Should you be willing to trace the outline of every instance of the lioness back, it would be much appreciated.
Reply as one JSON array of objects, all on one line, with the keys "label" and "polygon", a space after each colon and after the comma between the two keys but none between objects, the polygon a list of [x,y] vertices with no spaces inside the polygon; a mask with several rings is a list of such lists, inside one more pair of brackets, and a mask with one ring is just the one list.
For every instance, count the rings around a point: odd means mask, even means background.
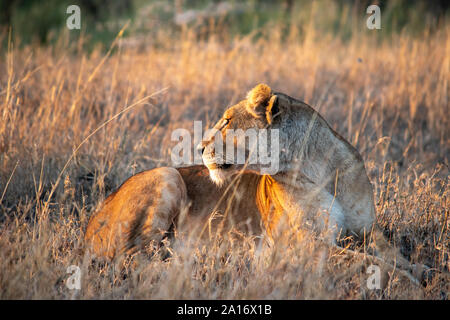
[{"label": "lioness back", "polygon": [[164,234],[161,230],[168,230],[175,217],[179,214],[180,206],[185,205],[187,192],[183,179],[175,168],[162,167],[136,174],[124,182],[116,191],[109,195],[100,209],[91,218],[86,229],[85,238],[97,255],[112,258],[119,252],[143,246],[152,240],[159,241],[163,238]]},{"label": "lioness back", "polygon": [[85,239],[91,246],[96,255],[112,258],[121,252],[143,247],[151,241],[160,242],[172,225],[176,227],[179,232],[189,232],[189,236],[209,237],[211,232],[222,232],[234,229],[250,234],[260,234],[262,230],[262,222],[255,201],[259,176],[251,173],[242,175],[232,187],[228,185],[218,186],[210,179],[208,169],[203,165],[175,169],[166,167],[141,172],[129,178],[114,192],[108,196],[101,208],[91,217],[86,230]]}]

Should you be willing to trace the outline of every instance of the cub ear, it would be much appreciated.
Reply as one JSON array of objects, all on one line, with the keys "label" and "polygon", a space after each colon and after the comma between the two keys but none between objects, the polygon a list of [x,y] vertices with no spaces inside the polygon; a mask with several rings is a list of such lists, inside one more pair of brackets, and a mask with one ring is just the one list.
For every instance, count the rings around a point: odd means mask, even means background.
[{"label": "cub ear", "polygon": [[272,94],[272,90],[268,85],[264,84],[257,84],[247,95],[247,108],[250,113],[257,117],[265,116],[267,120],[268,124],[271,124],[275,115],[278,114],[278,101],[277,96]]}]

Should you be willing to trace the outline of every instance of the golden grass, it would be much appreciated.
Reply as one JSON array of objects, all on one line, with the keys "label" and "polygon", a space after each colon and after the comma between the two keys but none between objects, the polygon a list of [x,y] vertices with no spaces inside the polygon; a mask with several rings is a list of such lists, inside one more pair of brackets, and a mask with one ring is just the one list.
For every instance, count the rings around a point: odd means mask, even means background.
[{"label": "golden grass", "polygon": [[[89,55],[63,39],[53,47],[27,47],[1,52],[0,77],[0,299],[82,298],[134,299],[147,298],[227,298],[231,299],[252,298],[293,299],[320,298],[352,299],[405,298],[449,299],[449,231],[449,121],[450,29],[445,27],[435,34],[420,38],[398,36],[379,42],[362,33],[345,43],[327,36],[321,38],[311,28],[300,41],[294,33],[284,42],[277,27],[258,41],[245,37],[222,41],[213,35],[206,41],[200,41],[187,29],[177,41],[162,37],[163,46],[132,48],[119,41],[112,54],[106,56],[97,49]],[[320,111],[331,125],[362,152],[374,189],[379,222],[391,242],[412,262],[426,263],[433,271],[424,288],[416,288],[394,271],[387,279],[383,290],[368,290],[365,285],[366,268],[370,260],[338,254],[308,238],[290,243],[258,248],[250,238],[219,238],[210,243],[193,246],[177,241],[171,245],[172,256],[164,261],[158,254],[151,258],[140,254],[126,260],[120,269],[108,264],[93,264],[82,254],[84,230],[89,217],[107,195],[133,173],[159,166],[170,165],[170,133],[177,128],[193,129],[193,120],[203,120],[208,127],[226,107],[244,97],[247,90],[260,82],[305,101]],[[127,106],[165,87],[167,91],[128,111],[106,125],[84,143],[63,172],[63,168],[75,149],[93,131]],[[74,292],[65,287],[66,267],[77,264],[82,270],[82,289]],[[61,174],[62,182],[55,184]]]}]

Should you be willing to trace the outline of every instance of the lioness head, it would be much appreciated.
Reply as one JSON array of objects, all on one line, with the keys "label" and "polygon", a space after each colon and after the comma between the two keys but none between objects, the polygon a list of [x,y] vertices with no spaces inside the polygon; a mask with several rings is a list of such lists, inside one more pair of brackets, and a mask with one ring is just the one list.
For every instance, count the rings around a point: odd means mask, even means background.
[{"label": "lioness head", "polygon": [[261,174],[275,174],[278,169],[279,153],[278,131],[279,125],[277,119],[281,113],[279,97],[273,93],[270,87],[264,84],[259,84],[248,93],[246,99],[227,109],[223,115],[199,146],[201,150],[204,164],[208,167],[212,180],[218,184],[222,184],[228,177],[242,169]]}]

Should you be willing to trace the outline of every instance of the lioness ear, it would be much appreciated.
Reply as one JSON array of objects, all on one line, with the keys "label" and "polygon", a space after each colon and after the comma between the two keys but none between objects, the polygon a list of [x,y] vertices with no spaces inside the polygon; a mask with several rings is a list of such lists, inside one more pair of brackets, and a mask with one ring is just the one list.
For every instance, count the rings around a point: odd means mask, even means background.
[{"label": "lioness ear", "polygon": [[249,107],[256,108],[259,106],[267,103],[271,96],[271,89],[268,85],[264,84],[258,84],[258,85],[254,87],[251,91],[249,91],[247,95],[247,99],[249,106]]},{"label": "lioness ear", "polygon": [[279,113],[278,106],[278,100],[277,96],[272,94],[272,90],[268,85],[264,84],[259,84],[251,90],[247,95],[247,107],[248,111],[256,117],[260,117],[265,116],[269,125],[273,122],[273,117]]},{"label": "lioness ear", "polygon": [[273,118],[279,114],[278,99],[278,98],[276,95],[272,95],[272,96],[269,101],[266,108],[266,117],[268,124],[272,124],[273,120]]},{"label": "lioness ear", "polygon": [[264,116],[266,112],[266,108],[270,99],[272,95],[271,88],[265,84],[259,84],[252,89],[252,90],[248,92],[247,97],[247,110],[256,117]]}]

